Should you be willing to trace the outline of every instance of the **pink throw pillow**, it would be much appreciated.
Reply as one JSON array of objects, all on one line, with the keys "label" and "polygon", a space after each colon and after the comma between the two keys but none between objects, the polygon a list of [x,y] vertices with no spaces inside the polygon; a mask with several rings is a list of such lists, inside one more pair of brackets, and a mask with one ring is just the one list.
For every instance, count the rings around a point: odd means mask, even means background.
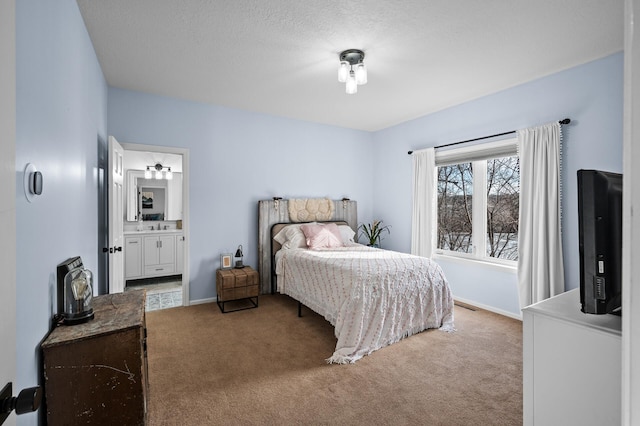
[{"label": "pink throw pillow", "polygon": [[311,249],[341,247],[344,245],[342,239],[339,229],[335,223],[331,223],[327,224],[307,224],[300,226],[306,238],[307,246]]}]

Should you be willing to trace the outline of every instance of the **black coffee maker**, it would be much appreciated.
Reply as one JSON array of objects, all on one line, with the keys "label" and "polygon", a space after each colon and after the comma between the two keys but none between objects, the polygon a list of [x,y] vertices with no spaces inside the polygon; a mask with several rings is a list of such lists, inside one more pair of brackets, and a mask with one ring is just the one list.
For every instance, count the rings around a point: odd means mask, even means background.
[{"label": "black coffee maker", "polygon": [[68,325],[78,324],[86,322],[94,318],[94,314],[92,306],[93,286],[93,280],[91,271],[85,269],[81,257],[77,256],[68,259],[57,266],[57,301],[59,321],[63,324]]}]

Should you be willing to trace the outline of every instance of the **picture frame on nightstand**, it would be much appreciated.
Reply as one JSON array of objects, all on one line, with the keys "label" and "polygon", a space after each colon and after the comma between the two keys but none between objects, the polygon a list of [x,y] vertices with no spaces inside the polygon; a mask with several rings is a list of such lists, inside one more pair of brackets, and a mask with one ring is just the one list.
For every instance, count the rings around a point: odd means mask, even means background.
[{"label": "picture frame on nightstand", "polygon": [[220,268],[223,269],[231,269],[232,267],[232,260],[233,258],[231,253],[220,254]]}]

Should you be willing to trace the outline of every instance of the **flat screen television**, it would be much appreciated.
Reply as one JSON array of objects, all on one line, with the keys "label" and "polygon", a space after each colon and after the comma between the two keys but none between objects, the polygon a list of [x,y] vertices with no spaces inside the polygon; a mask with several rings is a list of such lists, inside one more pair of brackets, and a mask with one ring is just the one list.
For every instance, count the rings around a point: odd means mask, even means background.
[{"label": "flat screen television", "polygon": [[580,259],[580,291],[581,311],[590,314],[621,314],[622,288],[622,174],[594,170],[577,170],[578,182],[579,249]]}]

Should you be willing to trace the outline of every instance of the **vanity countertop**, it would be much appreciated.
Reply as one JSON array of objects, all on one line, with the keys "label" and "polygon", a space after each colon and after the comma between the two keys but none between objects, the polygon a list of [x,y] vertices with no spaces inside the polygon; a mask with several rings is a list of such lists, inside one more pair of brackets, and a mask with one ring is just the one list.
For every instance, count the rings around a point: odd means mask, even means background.
[{"label": "vanity countertop", "polygon": [[168,229],[156,230],[144,229],[146,230],[138,231],[124,231],[123,235],[131,235],[152,234],[180,234],[184,231],[181,229]]}]

